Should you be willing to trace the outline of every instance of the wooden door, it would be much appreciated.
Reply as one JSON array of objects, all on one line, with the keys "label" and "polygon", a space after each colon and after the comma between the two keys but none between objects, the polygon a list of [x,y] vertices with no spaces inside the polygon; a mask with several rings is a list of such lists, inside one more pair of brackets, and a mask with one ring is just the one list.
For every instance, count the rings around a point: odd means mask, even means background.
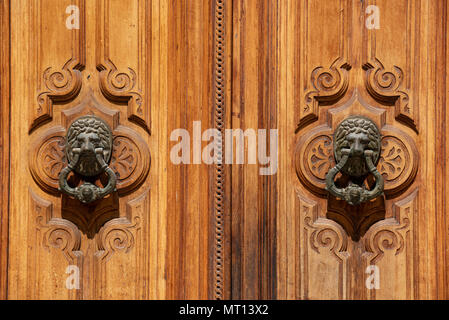
[{"label": "wooden door", "polygon": [[[448,91],[447,18],[448,5],[445,1],[385,0],[180,0],[21,0],[0,2],[1,77],[0,168],[1,215],[0,298],[17,299],[447,299],[449,294],[446,204],[448,170],[446,97]],[[100,117],[112,130],[113,140],[110,166],[117,178],[116,191],[102,199],[87,205],[58,191],[60,174],[70,161],[65,154],[67,130],[82,116]],[[379,159],[376,165],[384,182],[383,194],[356,207],[326,191],[326,174],[340,161],[334,157],[335,132],[342,121],[355,116],[367,117],[379,131]],[[245,132],[244,159],[231,158],[227,150],[218,154],[219,161],[206,163],[200,154],[209,143],[203,134],[208,128],[220,133],[219,145],[235,145],[226,128]],[[255,132],[258,149],[263,144],[271,155],[270,171],[263,159],[251,162],[251,132]],[[191,147],[182,163],[174,162],[172,156],[183,128]],[[83,183],[74,173],[69,183]],[[104,176],[94,183],[105,184]],[[368,174],[367,187],[374,181]],[[273,141],[265,138],[276,132]]]},{"label": "wooden door", "polygon": [[[7,298],[116,299],[207,299],[222,294],[216,284],[222,277],[217,250],[215,208],[213,191],[216,185],[215,169],[207,165],[174,165],[170,160],[171,132],[179,128],[192,129],[193,121],[202,121],[204,127],[214,127],[212,111],[215,103],[214,76],[217,40],[211,32],[215,24],[215,5],[209,1],[36,0],[10,1],[11,55],[11,164]],[[104,120],[113,132],[114,138],[112,159],[110,165],[117,175],[117,190],[106,199],[87,206],[58,192],[58,175],[67,164],[65,153],[65,136],[71,123],[84,115],[94,115]],[[78,269],[80,277],[79,288],[70,278]]]},{"label": "wooden door", "polygon": [[[345,1],[294,0],[290,1],[233,1],[232,86],[232,126],[267,128],[279,128],[278,174],[259,178],[251,167],[232,167],[232,267],[239,271],[232,274],[232,296],[242,298],[319,299],[448,299],[447,222],[447,125],[447,3],[443,1],[375,1]],[[380,160],[377,167],[384,180],[384,195],[361,207],[351,206],[330,196],[326,189],[326,174],[335,164],[333,148],[338,125],[350,116],[363,116],[372,120],[379,128],[382,136]],[[372,282],[375,271],[379,277],[378,283]]]}]

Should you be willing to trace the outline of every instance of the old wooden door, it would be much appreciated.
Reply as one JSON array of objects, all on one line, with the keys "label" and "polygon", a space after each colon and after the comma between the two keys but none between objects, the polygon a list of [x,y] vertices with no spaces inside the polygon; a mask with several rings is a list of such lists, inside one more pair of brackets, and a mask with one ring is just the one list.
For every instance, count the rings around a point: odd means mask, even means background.
[{"label": "old wooden door", "polygon": [[[447,129],[448,20],[448,4],[441,0],[193,0],[4,0],[0,5],[1,78],[0,167],[1,214],[0,297],[12,299],[351,299],[447,299],[449,294],[449,255],[445,245],[449,230],[446,201],[448,172]],[[113,137],[110,166],[117,178],[116,191],[102,199],[86,205],[58,190],[60,172],[68,166],[66,135],[72,124],[84,116],[96,116],[111,129]],[[341,160],[333,155],[340,123],[353,116],[363,117],[379,130],[377,170],[384,181],[383,195],[354,206],[326,191],[326,174]],[[219,131],[224,146],[230,140],[225,129],[241,129],[245,134],[245,159],[230,159],[227,152],[218,155],[220,161],[202,162],[201,151],[209,143],[203,134],[209,128]],[[258,158],[256,163],[250,162],[251,132],[257,132],[258,147],[264,143],[271,152],[271,170],[261,174],[267,163]],[[182,164],[172,158],[178,130],[184,129],[192,146]],[[69,183],[84,183],[74,173]],[[369,188],[375,183],[369,174],[365,185]],[[107,174],[94,183],[106,185]],[[260,140],[272,132],[275,139]],[[348,144],[348,131],[341,141]]]}]

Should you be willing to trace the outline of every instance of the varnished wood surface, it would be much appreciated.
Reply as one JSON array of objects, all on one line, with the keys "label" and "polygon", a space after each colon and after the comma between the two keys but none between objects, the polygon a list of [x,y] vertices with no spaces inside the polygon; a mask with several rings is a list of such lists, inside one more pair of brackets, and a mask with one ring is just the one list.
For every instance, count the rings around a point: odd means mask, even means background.
[{"label": "varnished wood surface", "polygon": [[[0,9],[1,75],[1,115],[0,182],[1,206],[0,298],[24,299],[447,299],[449,294],[449,267],[447,203],[449,170],[447,94],[448,56],[448,5],[446,1],[382,0],[233,0],[130,1],[108,0],[19,0],[2,2]],[[384,136],[384,153],[378,168],[386,177],[384,206],[372,204],[373,216],[385,216],[384,220],[373,223],[357,242],[352,239],[341,225],[347,222],[328,214],[327,194],[323,182],[327,167],[333,164],[331,133],[340,121],[356,113],[372,118]],[[117,146],[134,160],[122,174],[116,194],[97,208],[98,217],[113,219],[100,228],[76,225],[88,210],[57,192],[57,173],[65,163],[61,143],[68,124],[77,117],[91,112],[105,119],[119,138]],[[259,165],[247,164],[220,165],[192,164],[175,165],[170,161],[171,133],[178,128],[187,129],[192,140],[194,121],[201,121],[203,131],[209,128],[279,129],[278,171],[272,176],[259,176]],[[77,265],[81,271],[81,289],[66,290],[67,265]],[[367,265],[376,264],[380,271],[380,290],[368,290],[365,286]],[[65,26],[67,5],[80,7],[80,30],[68,30]],[[380,29],[366,29],[367,6],[379,6]],[[317,170],[316,159],[326,168]],[[387,166],[396,158],[398,166]],[[315,152],[321,146],[324,157]]]},{"label": "varnished wood surface", "polygon": [[0,4],[0,94],[0,299],[5,299],[7,295],[7,283],[8,225],[9,197],[9,123],[10,108],[9,99],[10,94],[9,89],[10,81],[9,74],[10,61],[9,57],[10,53],[9,36],[9,1],[2,1]]}]

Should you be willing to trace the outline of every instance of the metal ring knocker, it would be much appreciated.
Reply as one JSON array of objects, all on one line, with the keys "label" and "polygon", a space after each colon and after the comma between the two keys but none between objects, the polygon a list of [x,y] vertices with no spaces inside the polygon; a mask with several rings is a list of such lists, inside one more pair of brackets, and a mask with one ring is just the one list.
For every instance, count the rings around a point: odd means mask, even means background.
[{"label": "metal ring knocker", "polygon": [[[330,169],[326,177],[326,189],[329,193],[338,198],[343,199],[348,203],[352,205],[358,205],[364,202],[369,201],[383,194],[384,186],[384,181],[382,176],[378,171],[375,164],[379,160],[381,137],[378,128],[370,119],[359,116],[345,119],[338,127],[334,135],[334,155],[337,162],[336,166]],[[338,188],[335,184],[335,177],[340,171],[350,177],[349,184],[344,188]],[[369,173],[373,174],[375,181],[375,185],[371,190],[367,190],[364,185],[364,180]]]},{"label": "metal ring knocker", "polygon": [[[69,196],[73,197],[83,203],[88,204],[100,199],[115,191],[117,179],[115,173],[106,163],[110,161],[112,150],[112,133],[108,125],[102,120],[94,116],[87,116],[78,119],[70,126],[67,136],[67,144],[66,155],[69,162],[68,166],[61,171],[59,178],[60,191]],[[70,172],[75,172],[86,178],[98,176],[104,172],[108,175],[108,184],[103,188],[99,187],[91,182],[85,182],[81,185],[74,188],[69,186],[67,179]]]}]

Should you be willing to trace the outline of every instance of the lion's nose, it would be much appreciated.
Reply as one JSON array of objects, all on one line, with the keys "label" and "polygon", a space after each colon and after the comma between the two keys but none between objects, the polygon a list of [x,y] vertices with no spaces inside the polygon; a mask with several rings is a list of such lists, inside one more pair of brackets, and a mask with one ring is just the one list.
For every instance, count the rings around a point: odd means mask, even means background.
[{"label": "lion's nose", "polygon": [[356,140],[352,148],[352,155],[355,156],[362,156],[364,152],[364,149],[363,144],[361,144],[359,140]]},{"label": "lion's nose", "polygon": [[81,147],[81,152],[84,153],[94,153],[94,145],[92,143],[88,142],[84,143],[83,144]]}]

